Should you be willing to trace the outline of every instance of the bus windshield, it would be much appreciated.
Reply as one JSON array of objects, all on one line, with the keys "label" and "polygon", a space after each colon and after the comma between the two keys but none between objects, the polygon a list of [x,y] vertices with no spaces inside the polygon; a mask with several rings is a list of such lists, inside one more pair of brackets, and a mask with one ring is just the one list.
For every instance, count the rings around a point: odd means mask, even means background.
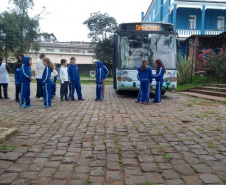
[{"label": "bus windshield", "polygon": [[119,55],[120,60],[117,66],[118,68],[135,69],[141,65],[141,61],[144,59],[148,60],[148,65],[152,67],[154,69],[156,68],[155,64],[155,60],[158,59],[162,60],[167,70],[168,69],[175,69],[176,67],[176,39],[175,35],[171,34],[149,34],[143,35],[145,34],[130,35],[122,34],[119,38]]}]

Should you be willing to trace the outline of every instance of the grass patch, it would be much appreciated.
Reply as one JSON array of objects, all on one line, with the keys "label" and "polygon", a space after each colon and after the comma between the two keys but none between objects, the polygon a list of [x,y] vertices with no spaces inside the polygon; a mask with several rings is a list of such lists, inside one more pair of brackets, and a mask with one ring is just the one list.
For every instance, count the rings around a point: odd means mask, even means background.
[{"label": "grass patch", "polygon": [[165,161],[170,161],[172,158],[173,157],[169,154],[165,154],[164,153],[163,158]]},{"label": "grass patch", "polygon": [[84,180],[86,181],[81,184],[83,185],[90,185],[91,181],[89,180]]},{"label": "grass patch", "polygon": [[117,138],[114,139],[115,148],[117,149],[121,149],[121,145],[119,143],[119,139]]},{"label": "grass patch", "polygon": [[11,150],[11,151],[15,150],[16,147],[8,145],[4,143],[2,144],[0,144],[0,150]]},{"label": "grass patch", "polygon": [[204,132],[204,129],[200,128],[196,128],[196,130],[200,132]]},{"label": "grass patch", "polygon": [[145,182],[136,184],[137,185],[154,185],[152,183],[148,182]]}]

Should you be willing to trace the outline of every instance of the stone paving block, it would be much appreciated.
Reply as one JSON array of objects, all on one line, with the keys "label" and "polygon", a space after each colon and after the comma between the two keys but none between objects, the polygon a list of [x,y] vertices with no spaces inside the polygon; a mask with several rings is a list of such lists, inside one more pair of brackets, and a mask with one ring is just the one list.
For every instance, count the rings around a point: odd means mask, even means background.
[{"label": "stone paving block", "polygon": [[71,177],[72,176],[72,172],[68,172],[64,171],[66,172],[57,172],[54,174],[54,178],[57,179],[62,179],[63,180]]},{"label": "stone paving block", "polygon": [[164,182],[162,177],[159,173],[153,172],[149,173],[144,173],[145,178],[147,182],[150,182],[155,184],[159,184]]},{"label": "stone paving block", "polygon": [[214,183],[212,184],[217,184],[221,183],[221,181],[216,175],[212,174],[203,174],[199,175],[200,178],[204,183],[209,184]]},{"label": "stone paving block", "polygon": [[0,184],[10,184],[15,178],[16,180],[16,178],[18,174],[16,173],[6,173],[1,175],[0,176]]},{"label": "stone paving block", "polygon": [[37,175],[40,177],[50,177],[55,173],[56,169],[52,168],[43,168],[43,170]]},{"label": "stone paving block", "polygon": [[193,175],[194,173],[193,169],[187,164],[183,164],[181,165],[175,165],[175,167],[180,174],[185,175]]},{"label": "stone paving block", "polygon": [[143,176],[130,176],[132,177],[125,178],[125,184],[128,185],[136,185],[137,184],[146,182],[145,179],[145,177]]},{"label": "stone paving block", "polygon": [[18,180],[14,180],[10,185],[29,185],[30,184],[28,180],[22,179],[16,179]]},{"label": "stone paving block", "polygon": [[27,172],[23,172],[19,174],[19,177],[22,178],[28,179],[29,178],[36,177],[38,174],[38,172],[33,172],[25,171]]},{"label": "stone paving block", "polygon": [[107,180],[111,179],[116,180],[121,180],[121,176],[119,171],[107,171]]},{"label": "stone paving block", "polygon": [[167,185],[184,185],[186,184],[182,181],[184,180],[178,179],[174,179],[170,180],[166,180]]},{"label": "stone paving block", "polygon": [[66,180],[53,180],[50,185],[66,185]]},{"label": "stone paving block", "polygon": [[92,169],[88,166],[79,166],[75,168],[75,172],[78,173],[86,173],[90,172],[90,169]]},{"label": "stone paving block", "polygon": [[173,170],[164,170],[162,175],[163,175],[164,178],[169,179],[175,179],[179,178],[179,174]]},{"label": "stone paving block", "polygon": [[72,164],[61,164],[59,167],[59,171],[69,171],[67,172],[73,171],[73,169],[74,165]]},{"label": "stone paving block", "polygon": [[90,173],[90,175],[99,176],[104,175],[104,172],[102,167],[92,167]]},{"label": "stone paving block", "polygon": [[0,160],[0,169],[6,169],[10,167],[13,163],[13,162],[6,161],[2,160]]},{"label": "stone paving block", "polygon": [[194,185],[204,185],[204,184],[200,179],[198,176],[194,175],[190,176],[183,176],[183,178],[185,182],[185,183],[189,185],[189,184]]},{"label": "stone paving block", "polygon": [[156,164],[154,163],[141,163],[141,167],[142,171],[149,172],[154,172],[158,171],[158,168]]}]

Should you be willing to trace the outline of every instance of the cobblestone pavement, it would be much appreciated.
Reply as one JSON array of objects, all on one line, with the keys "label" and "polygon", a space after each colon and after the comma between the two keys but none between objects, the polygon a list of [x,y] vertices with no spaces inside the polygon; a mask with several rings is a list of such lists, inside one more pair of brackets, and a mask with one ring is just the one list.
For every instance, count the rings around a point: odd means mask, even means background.
[{"label": "cobblestone pavement", "polygon": [[[21,108],[12,100],[0,100],[0,127],[18,127],[18,132],[8,140],[6,144],[17,147],[14,151],[0,151],[0,184],[25,185],[31,184],[54,185],[127,185],[137,184],[146,185],[154,184],[175,185],[204,185],[226,184],[226,106],[206,100],[198,99],[174,93],[168,93],[163,97],[162,104],[141,105],[135,103],[136,95],[116,95],[112,87],[107,85],[105,100],[101,102],[95,102],[95,85],[81,85],[85,101],[65,102],[60,102],[58,97],[54,99],[52,107],[47,109],[39,107],[43,102],[36,100],[34,91],[32,91],[31,99],[35,107]],[[14,93],[14,88],[11,84],[9,91],[12,98]],[[35,89],[35,83],[30,86]],[[57,89],[59,95],[59,85]]]}]

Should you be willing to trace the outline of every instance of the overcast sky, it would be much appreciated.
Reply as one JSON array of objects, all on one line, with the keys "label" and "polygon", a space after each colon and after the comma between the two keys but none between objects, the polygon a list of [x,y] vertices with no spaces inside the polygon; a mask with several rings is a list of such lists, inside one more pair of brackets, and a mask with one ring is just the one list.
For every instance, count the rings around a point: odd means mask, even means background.
[{"label": "overcast sky", "polygon": [[[139,0],[135,1],[131,0],[34,0],[35,5],[32,12],[30,12],[30,15],[34,16],[42,11],[42,6],[46,7],[46,11],[50,14],[44,17],[44,19],[40,21],[40,27],[42,32],[54,33],[58,40],[59,41],[91,41],[87,36],[89,32],[85,25],[81,24],[89,17],[90,13],[99,11],[102,13],[107,13],[116,19],[118,23],[127,22],[137,22],[141,21],[141,11],[146,12],[152,0]],[[8,0],[0,0],[0,13],[8,8],[6,7],[12,7],[12,4],[8,4]]]}]

